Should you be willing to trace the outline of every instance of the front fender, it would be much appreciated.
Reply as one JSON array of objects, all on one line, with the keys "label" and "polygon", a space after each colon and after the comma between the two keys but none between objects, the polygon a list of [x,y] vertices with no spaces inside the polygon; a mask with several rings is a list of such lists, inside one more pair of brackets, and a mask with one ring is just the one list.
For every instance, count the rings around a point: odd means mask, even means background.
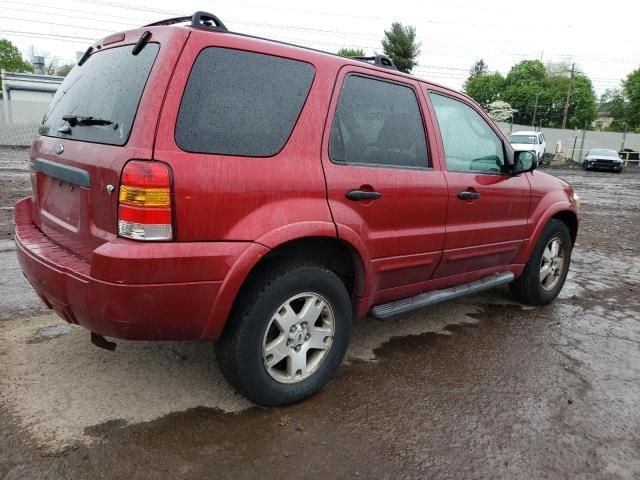
[{"label": "front fender", "polygon": [[529,238],[526,240],[520,253],[512,263],[517,264],[523,264],[528,261],[533,251],[544,228],[553,217],[563,212],[569,212],[574,215],[577,222],[577,211],[574,204],[566,200],[562,200],[547,206],[539,206],[530,218],[532,218],[530,233]]}]

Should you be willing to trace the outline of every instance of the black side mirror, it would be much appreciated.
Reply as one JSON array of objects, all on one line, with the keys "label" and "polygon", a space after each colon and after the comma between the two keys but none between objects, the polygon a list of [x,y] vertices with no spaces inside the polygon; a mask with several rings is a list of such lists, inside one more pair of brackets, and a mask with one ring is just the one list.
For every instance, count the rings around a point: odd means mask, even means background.
[{"label": "black side mirror", "polygon": [[538,162],[536,153],[532,151],[516,151],[514,154],[514,164],[513,173],[518,174],[528,172],[535,170],[538,166]]}]

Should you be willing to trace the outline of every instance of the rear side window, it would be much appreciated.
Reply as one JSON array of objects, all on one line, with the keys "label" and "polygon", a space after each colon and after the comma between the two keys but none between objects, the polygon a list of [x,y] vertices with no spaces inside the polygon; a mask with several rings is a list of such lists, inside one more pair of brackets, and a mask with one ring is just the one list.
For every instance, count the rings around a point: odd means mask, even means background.
[{"label": "rear side window", "polygon": [[196,59],[185,89],[176,124],[175,141],[180,148],[188,152],[245,156],[268,157],[276,154],[283,148],[295,125],[310,89],[314,75],[314,68],[307,63],[269,55],[215,47],[211,47],[203,50]]},{"label": "rear side window", "polygon": [[[38,132],[42,135],[114,145],[123,145],[127,142],[144,88],[159,50],[159,43],[150,43],[136,56],[132,55],[130,46],[111,48],[92,54],[83,65],[74,67],[56,92],[49,110],[45,116]],[[66,116],[86,119],[93,117],[85,124],[79,123],[73,126],[62,118]],[[70,134],[64,134],[57,130],[63,127],[70,127]],[[103,124],[94,124],[103,119]]]},{"label": "rear side window", "polygon": [[345,79],[332,125],[330,141],[330,158],[337,163],[408,167],[428,167],[427,147],[422,119],[414,90],[410,87],[368,77],[350,75]]}]

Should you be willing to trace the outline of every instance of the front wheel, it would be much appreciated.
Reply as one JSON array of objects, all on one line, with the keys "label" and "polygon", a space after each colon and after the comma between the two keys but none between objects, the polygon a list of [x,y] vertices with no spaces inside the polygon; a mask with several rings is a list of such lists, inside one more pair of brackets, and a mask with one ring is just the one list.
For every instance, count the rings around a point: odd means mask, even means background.
[{"label": "front wheel", "polygon": [[279,406],[293,403],[311,396],[328,383],[339,366],[348,346],[352,322],[352,310],[348,293],[342,281],[330,270],[314,264],[302,262],[287,262],[267,268],[250,279],[251,287],[244,290],[238,297],[228,324],[216,347],[218,361],[223,375],[239,392],[255,403],[266,406]]},{"label": "front wheel", "polygon": [[564,285],[570,264],[572,246],[568,226],[563,222],[553,218],[545,227],[521,276],[510,285],[512,294],[516,300],[529,305],[546,305],[553,301],[558,295]]}]

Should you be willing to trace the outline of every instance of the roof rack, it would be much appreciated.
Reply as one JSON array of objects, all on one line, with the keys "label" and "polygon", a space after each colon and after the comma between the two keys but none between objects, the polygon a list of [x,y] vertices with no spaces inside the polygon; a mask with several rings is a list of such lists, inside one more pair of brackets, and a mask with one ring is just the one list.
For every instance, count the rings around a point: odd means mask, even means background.
[{"label": "roof rack", "polygon": [[179,23],[191,22],[191,27],[224,32],[228,32],[227,28],[221,20],[216,16],[210,13],[199,11],[190,16],[178,17],[158,21],[144,26],[145,27],[162,26],[171,25]]},{"label": "roof rack", "polygon": [[394,70],[398,70],[392,60],[386,55],[377,54],[374,56],[354,56],[348,57],[356,60],[363,61],[368,63],[372,63],[377,66]]},{"label": "roof rack", "polygon": [[[222,21],[215,15],[207,12],[199,11],[190,16],[176,17],[158,21],[144,26],[145,27],[163,26],[189,22],[191,27],[206,30],[211,30],[221,32],[225,32],[245,37],[274,42],[281,44],[305,49],[322,53],[336,55],[329,52],[282,41],[236,32],[229,31]],[[369,63],[384,68],[394,70],[398,70],[392,60],[386,55],[377,54],[373,56],[353,56],[349,58]]]}]

